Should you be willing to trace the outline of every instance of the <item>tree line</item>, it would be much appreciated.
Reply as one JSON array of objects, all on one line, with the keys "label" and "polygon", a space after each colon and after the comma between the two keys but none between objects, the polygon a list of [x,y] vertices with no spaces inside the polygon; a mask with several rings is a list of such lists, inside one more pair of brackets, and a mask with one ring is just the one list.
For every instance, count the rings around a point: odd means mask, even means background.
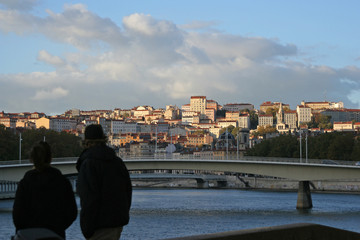
[{"label": "tree line", "polygon": [[[32,146],[36,143],[44,140],[50,144],[52,150],[52,154],[53,158],[66,157],[74,157],[79,156],[82,150],[81,143],[81,138],[72,134],[65,132],[58,132],[53,130],[49,130],[44,128],[40,128],[38,129],[25,129],[21,130],[21,159],[29,159],[29,156]],[[7,128],[6,129],[4,125],[0,125],[0,161],[14,160],[18,160],[20,156],[20,132],[14,129]]]},{"label": "tree line", "polygon": [[[360,161],[360,136],[353,134],[355,133],[339,132],[335,132],[331,133],[327,133],[316,136],[308,136],[308,158],[313,159],[328,159],[337,160],[356,161]],[[287,134],[285,134],[278,137],[265,140],[248,150],[246,154],[250,156],[276,157],[299,158],[300,156],[300,145],[298,136]],[[305,156],[306,152],[305,144],[306,144],[304,136],[302,139],[302,156]]]}]

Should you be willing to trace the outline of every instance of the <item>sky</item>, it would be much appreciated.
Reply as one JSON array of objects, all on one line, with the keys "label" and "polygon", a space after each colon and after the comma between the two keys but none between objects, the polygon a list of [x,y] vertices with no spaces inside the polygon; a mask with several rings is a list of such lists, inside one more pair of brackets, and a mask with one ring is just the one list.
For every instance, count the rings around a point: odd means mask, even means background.
[{"label": "sky", "polygon": [[360,48],[359,44],[360,4],[359,0],[336,1],[332,0],[302,1],[274,0],[170,0],[105,0],[69,1],[57,0],[0,0],[0,112],[43,112],[47,114],[60,114],[72,108],[86,110],[122,108],[126,109],[142,105],[149,105],[159,109],[169,105],[189,104],[191,96],[205,96],[223,105],[229,103],[252,103],[257,109],[264,100],[289,104],[292,110],[303,101],[311,102],[322,101],[343,102],[346,108],[360,108]]}]

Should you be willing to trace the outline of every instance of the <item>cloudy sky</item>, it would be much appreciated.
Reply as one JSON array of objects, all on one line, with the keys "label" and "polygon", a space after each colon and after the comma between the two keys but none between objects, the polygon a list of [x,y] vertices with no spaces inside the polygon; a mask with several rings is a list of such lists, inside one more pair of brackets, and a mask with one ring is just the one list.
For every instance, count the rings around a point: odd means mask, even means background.
[{"label": "cloudy sky", "polygon": [[77,0],[0,0],[0,111],[11,112],[37,111],[49,114],[62,113],[68,109],[77,108],[84,110],[126,108],[142,105],[161,107],[171,104],[181,105],[189,103],[190,96],[204,95],[220,104],[233,103],[253,103],[257,109],[263,101],[279,101],[290,104],[292,110],[302,101],[343,101],[346,108],[360,108],[360,31],[358,27],[360,23],[360,2],[356,0],[339,1],[329,0],[308,1],[268,0],[245,1],[237,0],[128,0]]}]

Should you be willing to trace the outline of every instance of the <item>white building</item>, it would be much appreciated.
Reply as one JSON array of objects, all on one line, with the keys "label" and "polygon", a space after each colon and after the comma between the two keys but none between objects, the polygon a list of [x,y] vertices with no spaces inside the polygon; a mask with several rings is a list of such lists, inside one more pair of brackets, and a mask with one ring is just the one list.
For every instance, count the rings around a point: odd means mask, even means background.
[{"label": "white building", "polygon": [[241,128],[245,128],[250,129],[250,118],[249,114],[240,114],[238,118],[238,127]]},{"label": "white building", "polygon": [[191,96],[190,103],[190,111],[199,112],[201,113],[199,114],[205,114],[206,104],[207,103],[206,98],[205,96]]},{"label": "white building", "polygon": [[194,116],[197,115],[198,115],[198,113],[193,111],[183,111],[182,114],[182,124],[187,125],[189,125],[193,123],[194,121]]},{"label": "white building", "polygon": [[303,123],[307,123],[311,121],[312,114],[311,113],[311,109],[310,107],[306,107],[301,105],[298,105],[296,110],[298,119],[298,126],[299,126]]},{"label": "white building", "polygon": [[228,128],[226,127],[232,126],[236,127],[238,126],[237,123],[239,123],[235,120],[229,120],[231,121],[224,120],[226,121],[219,121],[217,122],[219,127],[224,128]]},{"label": "white building", "polygon": [[271,126],[271,128],[274,124],[274,120],[273,115],[269,114],[265,115],[259,115],[258,118],[258,126]]},{"label": "white building", "polygon": [[75,119],[62,117],[55,117],[51,118],[43,117],[35,120],[36,128],[44,127],[44,128],[60,132],[62,131],[69,130],[75,130],[77,125],[77,121]]},{"label": "white building", "polygon": [[349,122],[335,122],[333,123],[333,127],[334,131],[354,131],[354,125],[352,121],[347,121]]}]

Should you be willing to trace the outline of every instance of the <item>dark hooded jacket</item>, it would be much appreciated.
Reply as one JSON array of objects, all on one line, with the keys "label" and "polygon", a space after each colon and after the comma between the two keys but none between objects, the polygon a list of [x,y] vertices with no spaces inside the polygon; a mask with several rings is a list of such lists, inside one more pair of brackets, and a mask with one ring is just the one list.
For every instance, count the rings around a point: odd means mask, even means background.
[{"label": "dark hooded jacket", "polygon": [[42,172],[35,169],[28,171],[20,182],[17,189],[13,207],[13,219],[16,230],[28,228],[46,228],[51,230],[64,238],[65,238],[65,231],[73,222],[77,216],[77,207],[74,194],[70,182],[61,173],[58,169],[51,167],[47,167]]},{"label": "dark hooded jacket", "polygon": [[130,177],[127,169],[122,159],[116,156],[115,151],[104,144],[101,144],[85,150],[80,156],[77,163],[77,168],[79,172],[77,190],[80,197],[81,210],[80,217],[80,222],[82,233],[86,238],[90,238],[97,229],[125,226],[129,221],[129,213],[131,205],[132,193],[132,187]]}]

